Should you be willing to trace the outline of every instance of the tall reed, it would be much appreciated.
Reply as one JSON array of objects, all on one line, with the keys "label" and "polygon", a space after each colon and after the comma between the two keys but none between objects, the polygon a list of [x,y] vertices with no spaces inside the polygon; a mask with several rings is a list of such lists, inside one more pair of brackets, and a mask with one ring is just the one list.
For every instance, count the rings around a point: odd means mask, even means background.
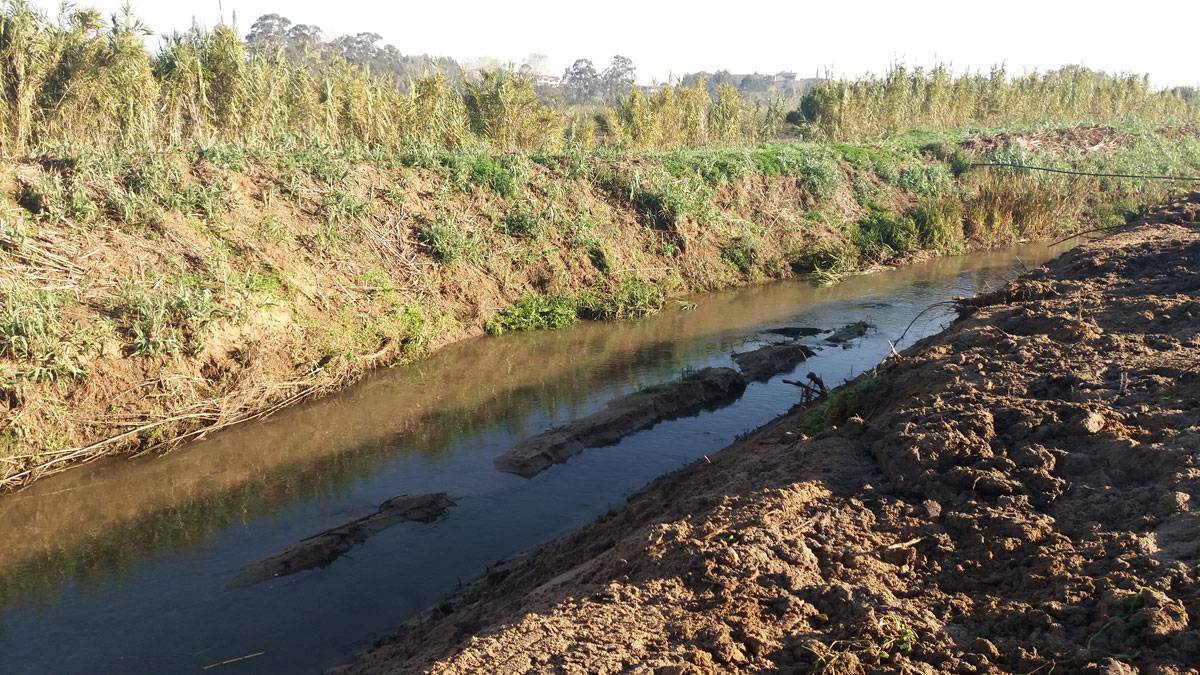
[{"label": "tall reed", "polygon": [[1190,103],[1176,91],[1155,91],[1145,76],[1108,74],[1080,67],[1067,67],[1052,71],[1011,77],[1003,67],[994,67],[987,73],[954,75],[946,65],[927,70],[896,65],[882,77],[869,76],[858,80],[833,79],[821,83],[805,96],[795,117],[824,139],[835,141],[877,137],[918,128],[951,128],[1046,123],[1104,122],[1133,117],[1188,120],[1200,118],[1200,106]]}]

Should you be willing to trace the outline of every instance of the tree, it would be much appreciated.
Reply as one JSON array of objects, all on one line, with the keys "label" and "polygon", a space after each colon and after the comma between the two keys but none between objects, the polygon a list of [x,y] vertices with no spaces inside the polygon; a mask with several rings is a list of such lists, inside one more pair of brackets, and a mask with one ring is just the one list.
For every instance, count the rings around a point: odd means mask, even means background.
[{"label": "tree", "polygon": [[592,62],[587,59],[578,59],[564,73],[562,84],[567,101],[574,104],[582,104],[593,103],[599,93],[601,85],[599,76]]},{"label": "tree", "polygon": [[538,53],[531,53],[525,59],[520,67],[520,72],[536,77],[545,74],[548,61],[548,56]]},{"label": "tree", "polygon": [[286,46],[288,31],[292,24],[290,20],[278,14],[268,14],[260,17],[253,23],[246,37],[248,45],[252,51],[269,51],[279,49]]},{"label": "tree", "polygon": [[635,81],[636,69],[631,59],[617,54],[612,59],[608,67],[601,76],[601,84],[605,97],[610,103],[628,94]]}]

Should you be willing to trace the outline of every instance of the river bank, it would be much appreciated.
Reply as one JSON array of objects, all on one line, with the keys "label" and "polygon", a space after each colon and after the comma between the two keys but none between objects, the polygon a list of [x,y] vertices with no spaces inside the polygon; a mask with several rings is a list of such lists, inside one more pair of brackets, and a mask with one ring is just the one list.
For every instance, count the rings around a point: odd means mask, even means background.
[{"label": "river bank", "polygon": [[371,369],[419,359],[447,344],[483,332],[562,325],[583,318],[624,318],[658,311],[672,296],[807,274],[831,279],[868,267],[1055,236],[1067,229],[1120,222],[1126,210],[1158,196],[1156,187],[1032,174],[965,171],[970,160],[1006,157],[1062,166],[1181,170],[1200,163],[1200,146],[1192,129],[1086,127],[1086,131],[924,133],[869,145],[786,144],[641,155],[492,155],[474,152],[359,153],[303,145],[274,153],[235,147],[146,155],[101,152],[9,161],[1,168],[4,222],[0,237],[0,487],[15,488],[63,468],[110,454],[157,451],[343,388]]},{"label": "river bank", "polygon": [[697,463],[657,480],[593,525],[502,564],[356,659],[349,672],[522,672],[542,670],[609,672],[642,668],[659,672],[756,671],[893,672],[1193,672],[1200,659],[1200,581],[1196,574],[1197,455],[1200,451],[1199,373],[1200,196],[1161,208],[1115,236],[1083,245],[999,290],[959,304],[962,319],[846,387],[816,408],[800,408]]}]

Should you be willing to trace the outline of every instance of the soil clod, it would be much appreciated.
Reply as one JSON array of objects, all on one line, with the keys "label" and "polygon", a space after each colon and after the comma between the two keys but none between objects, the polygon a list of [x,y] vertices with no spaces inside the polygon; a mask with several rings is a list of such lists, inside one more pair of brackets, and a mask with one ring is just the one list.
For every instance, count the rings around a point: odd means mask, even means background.
[{"label": "soil clod", "polygon": [[825,338],[826,341],[833,344],[844,344],[861,337],[865,335],[868,330],[871,326],[867,322],[860,321],[849,324],[838,329],[831,335]]},{"label": "soil clod", "polygon": [[746,389],[746,379],[732,368],[708,368],[692,374],[678,381],[618,398],[610,402],[599,412],[527,439],[496,458],[495,465],[501,470],[529,478],[545,470],[554,464],[563,462],[584,449],[615,444],[627,435],[652,427],[659,422],[694,415],[702,410],[719,408],[736,401]]},{"label": "soil clod", "polygon": [[739,368],[743,376],[750,381],[768,381],[772,376],[790,371],[800,363],[815,355],[815,351],[804,345],[796,344],[770,345],[748,352],[733,354],[732,358]]},{"label": "soil clod", "polygon": [[443,516],[455,503],[445,492],[421,495],[403,495],[386,500],[375,513],[328,530],[303,540],[282,552],[264,559],[247,568],[231,582],[231,586],[249,586],[278,577],[327,566],[373,535],[402,522],[430,523]]}]

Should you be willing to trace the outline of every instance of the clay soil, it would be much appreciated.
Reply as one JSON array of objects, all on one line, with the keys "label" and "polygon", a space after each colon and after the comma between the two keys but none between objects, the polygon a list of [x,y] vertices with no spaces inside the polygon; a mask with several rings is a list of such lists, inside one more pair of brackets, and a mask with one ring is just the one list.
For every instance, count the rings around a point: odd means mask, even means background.
[{"label": "clay soil", "polygon": [[961,305],[962,319],[834,395],[823,407],[796,410],[719,453],[649,485],[620,510],[566,537],[494,567],[484,577],[405,626],[346,667],[351,672],[827,672],[1200,673],[1200,273],[1200,195],[1193,195],[1104,240],[1085,244],[996,292]]}]

